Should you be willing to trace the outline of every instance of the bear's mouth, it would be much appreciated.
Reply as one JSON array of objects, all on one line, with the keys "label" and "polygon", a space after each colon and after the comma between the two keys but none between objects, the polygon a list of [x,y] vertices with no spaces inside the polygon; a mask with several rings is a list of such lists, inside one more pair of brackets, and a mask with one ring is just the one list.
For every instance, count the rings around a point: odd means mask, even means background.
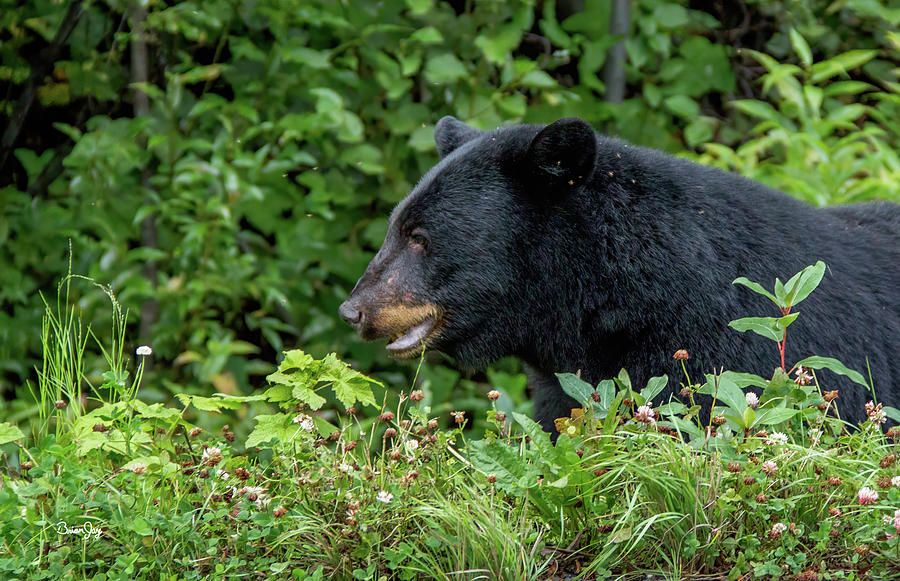
[{"label": "bear's mouth", "polygon": [[429,315],[418,323],[407,329],[398,333],[391,335],[389,344],[385,348],[394,356],[400,358],[412,357],[420,353],[425,347],[429,339],[434,335],[438,328],[438,318],[434,315]]}]

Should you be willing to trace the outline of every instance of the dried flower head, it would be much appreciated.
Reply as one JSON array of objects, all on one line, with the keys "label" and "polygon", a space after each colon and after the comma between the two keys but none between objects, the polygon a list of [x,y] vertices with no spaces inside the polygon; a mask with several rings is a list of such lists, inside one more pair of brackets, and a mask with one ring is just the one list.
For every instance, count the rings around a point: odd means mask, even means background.
[{"label": "dried flower head", "polygon": [[487,478],[487,482],[494,484],[497,480],[497,477],[494,473],[487,475],[486,480]]},{"label": "dried flower head", "polygon": [[395,418],[395,414],[393,412],[389,411],[385,411],[378,416],[378,420],[382,422],[387,422],[392,420]]},{"label": "dried flower head", "polygon": [[132,472],[139,475],[144,474],[146,470],[146,464],[142,463],[133,463],[127,468]]},{"label": "dried flower head", "polygon": [[209,466],[214,466],[221,462],[222,458],[221,449],[217,447],[208,447],[203,451],[201,459],[201,463],[205,464]]},{"label": "dried flower head", "polygon": [[502,394],[498,391],[496,390],[492,390],[487,393],[487,398],[492,401],[494,401],[500,398]]},{"label": "dried flower head", "polygon": [[728,463],[727,468],[728,471],[734,473],[740,472],[741,468],[740,462],[732,461]]},{"label": "dried flower head", "polygon": [[679,349],[673,354],[673,358],[677,360],[688,360],[689,358],[689,354],[687,350],[683,349]]},{"label": "dried flower head", "polygon": [[896,454],[889,454],[881,459],[880,464],[881,468],[888,468],[896,462]]},{"label": "dried flower head", "polygon": [[390,427],[385,430],[383,437],[386,438],[392,438],[397,435],[397,431],[394,427]]},{"label": "dried flower head", "polygon": [[461,425],[465,422],[465,411],[454,411],[450,413],[453,417],[456,424]]},{"label": "dried flower head", "polygon": [[423,401],[424,397],[424,392],[421,390],[413,390],[410,395],[410,399],[415,402]]},{"label": "dried flower head", "polygon": [[823,395],[823,400],[824,398],[825,402],[830,402],[838,398],[838,394],[839,390],[828,390],[830,391],[825,391]]}]

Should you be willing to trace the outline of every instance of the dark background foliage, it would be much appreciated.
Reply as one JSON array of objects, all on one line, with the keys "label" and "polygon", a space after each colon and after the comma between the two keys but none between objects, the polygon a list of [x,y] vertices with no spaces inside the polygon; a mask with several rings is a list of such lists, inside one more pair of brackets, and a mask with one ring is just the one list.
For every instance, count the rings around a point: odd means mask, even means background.
[{"label": "dark background foliage", "polygon": [[[300,347],[318,358],[331,351],[397,385],[408,385],[416,369],[388,361],[380,344],[363,344],[335,313],[383,238],[390,209],[436,159],[433,141],[434,122],[448,113],[482,129],[513,122],[549,122],[564,116],[582,116],[601,131],[744,173],[817,204],[900,197],[900,88],[898,84],[900,4],[894,0],[784,1],[454,0],[218,0],[171,2],[0,0],[0,337],[0,415],[21,419],[32,413],[25,385],[41,355],[42,297],[53,303],[57,285],[70,270],[111,288],[129,315],[129,340],[154,347],[153,365],[140,394],[146,400],[166,400],[175,391],[248,393],[262,385],[282,349]],[[484,406],[474,395],[491,383],[523,401],[524,380],[512,361],[466,377],[438,356],[420,375],[435,412]],[[110,334],[108,297],[90,284],[75,280],[72,298],[101,342]],[[623,6],[629,7],[622,34],[612,34]]]}]

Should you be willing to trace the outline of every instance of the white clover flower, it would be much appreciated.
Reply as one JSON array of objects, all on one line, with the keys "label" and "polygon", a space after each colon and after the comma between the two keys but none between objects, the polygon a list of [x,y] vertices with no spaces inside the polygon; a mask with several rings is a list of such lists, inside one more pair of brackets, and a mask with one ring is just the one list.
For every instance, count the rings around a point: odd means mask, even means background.
[{"label": "white clover flower", "polygon": [[227,480],[230,476],[228,472],[224,470],[219,470],[216,472],[216,476],[222,480]]},{"label": "white clover flower", "polygon": [[132,463],[127,469],[136,474],[144,474],[146,469],[146,464],[142,463]]},{"label": "white clover flower", "polygon": [[900,487],[900,476],[896,476],[891,479],[891,485],[894,487]]},{"label": "white clover flower", "polygon": [[635,414],[634,419],[639,422],[651,424],[655,424],[655,413],[650,407],[652,404],[645,405],[639,406]]},{"label": "white clover flower", "polygon": [[407,440],[404,445],[407,453],[411,454],[415,452],[419,447],[419,442],[415,440]]},{"label": "white clover flower", "polygon": [[758,406],[759,402],[758,396],[752,392],[747,392],[745,395],[747,405],[751,408],[755,408]]},{"label": "white clover flower", "polygon": [[776,472],[778,468],[777,463],[771,460],[762,463],[761,469],[764,473],[770,476]]},{"label": "white clover flower", "polygon": [[781,432],[774,432],[767,438],[765,444],[770,445],[780,444],[782,445],[787,444],[788,440],[788,436]]},{"label": "white clover flower", "polygon": [[768,535],[772,538],[777,538],[781,536],[781,534],[785,532],[788,528],[785,524],[779,522],[774,524],[771,529]]},{"label": "white clover flower", "polygon": [[863,505],[873,504],[878,501],[879,497],[878,492],[868,487],[864,487],[858,490],[858,501]]},{"label": "white clover flower", "polygon": [[314,420],[309,416],[305,414],[299,414],[293,418],[292,422],[300,424],[301,429],[311,434],[315,428]]},{"label": "white clover flower", "polygon": [[141,356],[148,356],[152,355],[152,348],[147,345],[141,345],[136,350],[136,355]]},{"label": "white clover flower", "polygon": [[808,433],[808,437],[811,443],[814,445],[818,444],[823,434],[822,430],[818,429],[811,429]]},{"label": "white clover flower", "polygon": [[341,463],[338,467],[339,471],[340,471],[346,474],[350,474],[353,470],[353,466],[350,465],[345,463]]},{"label": "white clover flower", "polygon": [[383,503],[390,503],[393,498],[393,494],[383,490],[378,492],[376,496],[376,500]]}]

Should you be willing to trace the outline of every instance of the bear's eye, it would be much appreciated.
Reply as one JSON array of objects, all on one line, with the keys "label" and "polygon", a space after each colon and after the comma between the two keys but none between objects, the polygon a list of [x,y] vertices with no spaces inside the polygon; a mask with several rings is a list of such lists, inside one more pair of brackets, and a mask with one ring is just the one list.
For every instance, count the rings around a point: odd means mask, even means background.
[{"label": "bear's eye", "polygon": [[418,247],[425,251],[427,251],[429,243],[428,237],[422,229],[416,228],[410,233],[409,238],[410,244],[415,247]]}]

